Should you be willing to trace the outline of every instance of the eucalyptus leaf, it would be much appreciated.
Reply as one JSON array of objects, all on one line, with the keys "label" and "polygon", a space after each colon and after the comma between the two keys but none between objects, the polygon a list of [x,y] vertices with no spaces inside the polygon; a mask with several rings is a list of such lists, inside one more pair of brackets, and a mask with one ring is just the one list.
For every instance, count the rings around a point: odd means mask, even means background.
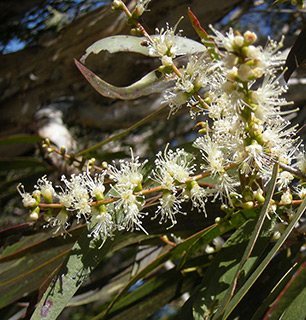
[{"label": "eucalyptus leaf", "polygon": [[227,319],[235,307],[241,300],[249,290],[256,280],[263,272],[270,261],[274,256],[280,248],[291,232],[292,230],[303,214],[306,208],[306,199],[305,197],[302,203],[294,214],[293,218],[288,226],[281,236],[277,241],[273,247],[269,252],[264,259],[260,264],[249,277],[246,281],[234,296],[227,306],[227,307],[223,316],[222,319]]},{"label": "eucalyptus leaf", "polygon": [[[204,275],[199,289],[195,294],[196,298],[192,297],[194,301],[193,310],[194,319],[203,319],[204,314],[211,317],[219,307],[219,305],[222,300],[231,286],[240,267],[242,255],[248,244],[257,221],[256,220],[249,220],[238,229],[226,242]],[[255,248],[252,254],[244,265],[239,280],[239,282],[243,281],[259,258],[264,250],[269,240],[269,236],[266,233],[261,235]],[[270,223],[266,223],[264,228],[267,232],[271,227]]]},{"label": "eucalyptus leaf", "polygon": [[0,259],[0,307],[3,307],[15,301],[39,288],[45,280],[64,260],[76,239],[77,233],[73,236],[66,239],[59,235],[53,238],[51,233],[42,233],[31,236],[24,237],[14,244],[6,248],[2,253]]},{"label": "eucalyptus leaf", "polygon": [[[81,62],[84,63],[88,56],[92,53],[97,54],[103,51],[108,51],[109,53],[124,52],[133,52],[152,57],[157,57],[157,55],[152,54],[149,49],[148,43],[148,39],[144,37],[139,37],[128,35],[116,35],[99,40],[94,43],[86,49],[86,53],[81,57]],[[176,36],[175,41],[176,55],[179,56],[179,55],[192,54],[198,52],[202,52],[206,51],[205,46],[200,43],[190,39],[178,36]],[[156,38],[161,37],[160,35],[152,35],[151,38]]]},{"label": "eucalyptus leaf", "polygon": [[16,158],[18,157],[14,158],[2,158],[0,161],[0,171],[5,171],[15,169],[35,168],[36,169],[46,168],[47,164],[44,162],[35,158],[25,157]]},{"label": "eucalyptus leaf", "polygon": [[301,320],[305,319],[306,315],[306,286],[305,288],[306,280],[306,261],[304,264],[300,266],[299,270],[295,274],[281,293],[278,300],[273,304],[266,316],[271,320],[277,320],[281,318],[286,319],[290,319]]},{"label": "eucalyptus leaf", "polygon": [[[55,320],[63,310],[81,285],[102,259],[109,251],[114,242],[110,239],[107,239],[103,245],[104,240],[101,236],[93,240],[89,235],[90,231],[94,228],[97,222],[93,216],[90,222],[72,248],[68,257],[53,282],[51,283],[38,304],[31,318],[33,320],[44,318],[46,320]],[[115,239],[119,240],[119,233]]]},{"label": "eucalyptus leaf", "polygon": [[129,100],[154,93],[158,93],[163,91],[173,86],[174,84],[174,80],[169,80],[164,78],[160,72],[156,70],[149,73],[142,78],[138,81],[129,86],[123,87],[118,87],[110,84],[103,80],[90,70],[81,63],[74,59],[75,63],[78,68],[87,80],[93,87],[97,92],[106,97],[116,99]]},{"label": "eucalyptus leaf", "polygon": [[[272,174],[272,176],[269,183],[267,192],[265,197],[265,201],[263,205],[256,224],[253,231],[250,232],[251,235],[247,246],[242,257],[234,278],[233,278],[227,291],[223,298],[223,299],[213,319],[217,319],[223,313],[231,298],[235,290],[237,283],[238,278],[246,263],[250,263],[250,256],[256,243],[258,250],[258,245],[265,247],[268,243],[270,237],[266,238],[265,236],[258,239],[266,217],[268,213],[268,209],[273,196],[277,179],[279,167],[278,163],[275,163]],[[262,241],[264,237],[267,240]],[[266,230],[266,235],[268,230]]]}]

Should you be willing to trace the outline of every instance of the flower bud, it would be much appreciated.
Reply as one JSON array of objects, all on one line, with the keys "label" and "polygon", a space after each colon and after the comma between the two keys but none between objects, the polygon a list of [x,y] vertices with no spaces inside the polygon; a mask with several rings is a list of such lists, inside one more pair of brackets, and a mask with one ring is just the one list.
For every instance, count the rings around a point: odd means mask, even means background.
[{"label": "flower bud", "polygon": [[123,7],[122,1],[118,0],[113,0],[112,7],[113,10],[121,10]]},{"label": "flower bud", "polygon": [[252,201],[247,201],[249,202],[242,203],[241,202],[238,206],[245,210],[251,210],[254,206],[254,202]]},{"label": "flower bud", "polygon": [[29,220],[36,221],[38,219],[40,211],[40,209],[38,206],[32,210],[29,217],[31,219]]},{"label": "flower bud", "polygon": [[236,47],[241,48],[244,44],[244,38],[240,35],[234,37],[234,42],[235,46],[238,46]]},{"label": "flower bud", "polygon": [[246,31],[244,34],[244,40],[247,45],[253,44],[257,39],[257,35],[255,33],[250,31]]}]

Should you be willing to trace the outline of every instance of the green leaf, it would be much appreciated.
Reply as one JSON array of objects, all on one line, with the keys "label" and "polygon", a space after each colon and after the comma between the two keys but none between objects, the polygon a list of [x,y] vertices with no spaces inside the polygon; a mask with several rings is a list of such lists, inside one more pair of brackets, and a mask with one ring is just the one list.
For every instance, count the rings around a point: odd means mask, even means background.
[{"label": "green leaf", "polygon": [[23,172],[19,174],[12,177],[7,177],[7,179],[2,181],[0,181],[0,192],[8,191],[10,187],[14,189],[17,192],[16,186],[21,182],[22,184],[33,185],[36,183],[37,179],[45,175],[48,175],[53,172],[53,169],[45,169],[41,170],[35,170],[34,173],[32,169],[27,172]]},{"label": "green leaf", "polygon": [[269,240],[269,236],[267,236],[267,232],[270,228],[270,223],[265,223],[265,232],[260,235],[257,245],[254,251],[254,244],[259,235],[269,203],[273,193],[278,171],[278,165],[275,165],[265,202],[258,220],[249,220],[236,231],[226,242],[205,274],[199,289],[191,296],[191,301],[194,301],[193,308],[193,313],[194,319],[202,319],[204,315],[216,318],[222,314],[238,282],[242,283],[248,274],[261,255]]},{"label": "green leaf", "polygon": [[161,92],[174,85],[174,81],[169,81],[164,78],[159,71],[153,71],[149,73],[141,79],[133,84],[129,86],[125,87],[117,87],[106,82],[99,77],[87,68],[81,63],[74,59],[75,64],[87,80],[97,92],[106,97],[116,99],[128,100],[133,99],[153,93]]},{"label": "green leaf", "polygon": [[305,276],[303,280],[304,286],[302,290],[290,305],[284,314],[283,319],[284,319],[305,320],[306,316],[306,297]]},{"label": "green leaf", "polygon": [[[148,39],[144,37],[138,37],[127,35],[116,35],[99,40],[86,49],[86,53],[81,57],[81,62],[84,63],[87,57],[92,53],[97,54],[102,51],[108,51],[109,53],[124,52],[133,52],[152,57],[157,57],[149,52]],[[207,49],[200,43],[190,39],[178,36],[176,36],[175,43],[176,51],[176,55],[179,56],[179,55],[192,54],[198,52],[203,52]],[[156,38],[160,37],[160,35],[152,35],[151,38]],[[145,46],[141,44],[146,43]]]},{"label": "green leaf", "polygon": [[195,234],[185,240],[176,246],[172,248],[160,256],[137,274],[132,278],[129,282],[119,293],[114,299],[108,307],[105,315],[107,315],[109,311],[118,300],[139,280],[168,260],[179,257],[191,246],[195,243],[200,239],[202,239],[202,245],[206,244],[210,242],[217,236],[221,235],[235,227],[236,227],[235,223],[223,226],[213,225]]},{"label": "green leaf", "polygon": [[226,309],[222,319],[227,319],[228,317],[236,306],[241,300],[249,290],[254,283],[263,272],[270,261],[274,256],[287,238],[296,224],[304,213],[306,206],[306,197],[302,203],[299,207],[293,218],[288,226],[281,236],[269,252],[265,258],[237,292],[229,303]]},{"label": "green leaf", "polygon": [[[168,303],[175,297],[191,289],[191,287],[194,282],[199,280],[199,275],[195,272],[191,272],[184,275],[175,268],[174,268],[162,274],[153,277],[138,288],[134,290],[121,299],[114,307],[110,314],[111,315],[116,314],[112,318],[113,320],[120,319],[130,319],[139,320],[146,319],[155,312]],[[96,320],[101,319],[101,315],[100,315],[93,318],[92,320]]]},{"label": "green leaf", "polygon": [[[211,317],[219,306],[220,303],[230,289],[238,271],[240,270],[240,277],[237,281],[242,282],[249,273],[253,266],[258,260],[267,245],[269,238],[266,234],[261,236],[258,241],[258,244],[255,248],[252,254],[248,259],[241,270],[241,261],[242,253],[245,252],[256,223],[256,220],[248,220],[228,239],[205,273],[199,288],[192,298],[193,301],[194,299],[193,312],[194,319],[203,319],[204,314]],[[265,226],[265,231],[269,230],[271,226],[269,222]]]},{"label": "green leaf", "polygon": [[87,235],[94,227],[97,222],[93,216],[90,222],[72,248],[66,261],[61,268],[54,281],[50,285],[39,302],[31,318],[33,320],[44,318],[46,320],[56,319],[84,281],[101,261],[103,257],[107,254],[114,242],[120,238],[118,233],[114,241],[107,239],[103,245],[104,239],[100,238],[93,239]]},{"label": "green leaf", "polygon": [[28,135],[10,135],[12,136],[8,136],[2,137],[0,139],[0,145],[10,144],[17,143],[41,143],[43,140],[44,139],[38,136]]},{"label": "green leaf", "polygon": [[5,306],[15,301],[39,288],[45,280],[64,260],[71,248],[73,243],[78,235],[78,230],[72,236],[66,239],[59,235],[55,236],[51,233],[43,233],[31,236],[24,237],[19,241],[11,246],[7,247],[2,253],[0,257],[0,308]]},{"label": "green leaf", "polygon": [[[262,320],[272,304],[273,304],[282,291],[296,272],[303,262],[295,263],[293,261],[301,251],[303,244],[299,243],[290,247],[290,254],[288,254],[288,250],[281,250],[272,260],[258,280],[257,282],[244,298],[240,304],[244,305],[243,307],[252,313],[252,317],[251,320]],[[260,303],[252,305],[253,309],[250,311],[248,296],[263,297],[260,299],[255,299]]]},{"label": "green leaf", "polygon": [[[236,272],[235,276],[232,280],[228,289],[224,296],[219,308],[213,318],[216,319],[221,315],[222,315],[232,296],[235,290],[237,283],[238,278],[244,266],[249,259],[253,249],[261,231],[265,219],[267,215],[267,213],[272,197],[274,193],[279,167],[278,163],[275,163],[273,170],[272,176],[269,183],[267,192],[265,197],[265,201],[259,216],[255,227],[253,233],[251,229],[251,236],[249,240],[248,244],[241,259],[239,266]],[[269,238],[264,236],[264,242],[261,237],[259,245],[262,247],[266,246],[268,244]]]},{"label": "green leaf", "polygon": [[294,276],[289,282],[282,292],[280,293],[279,298],[272,306],[266,315],[269,320],[287,319],[304,320],[306,316],[306,286],[305,288],[306,280],[306,262],[304,262]]}]

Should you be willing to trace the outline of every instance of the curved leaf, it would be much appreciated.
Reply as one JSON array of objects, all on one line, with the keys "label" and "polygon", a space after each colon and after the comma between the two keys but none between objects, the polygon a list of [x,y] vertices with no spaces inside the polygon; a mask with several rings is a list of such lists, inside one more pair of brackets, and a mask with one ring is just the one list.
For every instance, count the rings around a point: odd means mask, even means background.
[{"label": "curved leaf", "polygon": [[[124,52],[133,52],[152,57],[157,57],[149,52],[148,39],[144,37],[139,37],[127,35],[116,35],[99,40],[86,49],[86,53],[80,59],[83,64],[87,57],[92,53],[97,54],[102,51],[108,51],[109,53]],[[185,38],[184,37],[176,36],[175,44],[176,48],[176,55],[179,56],[179,55],[192,54],[198,52],[203,52],[207,50],[202,44],[191,39]],[[155,38],[160,37],[160,35],[153,35],[150,37]],[[143,46],[142,43],[147,43]]]},{"label": "curved leaf", "polygon": [[[199,281],[199,276],[196,271],[183,274],[175,268],[173,268],[163,274],[155,276],[139,287],[128,294],[116,304],[110,314],[110,315],[115,314],[112,318],[113,320],[126,319],[140,319],[138,320],[146,319],[155,312],[171,301],[175,297],[191,289],[192,285],[195,281]],[[91,319],[93,320],[97,320],[101,319],[101,314]]]},{"label": "curved leaf", "polygon": [[149,73],[141,79],[133,84],[129,86],[125,87],[117,87],[108,83],[100,78],[81,63],[75,59],[74,60],[75,64],[87,80],[93,87],[97,92],[106,97],[116,99],[128,100],[135,99],[139,97],[155,93],[161,92],[174,85],[174,81],[168,81],[156,70]]},{"label": "curved leaf", "polygon": [[[96,221],[93,216],[91,220],[79,238],[73,246],[67,259],[61,268],[55,280],[50,284],[36,308],[31,318],[33,320],[44,318],[46,320],[56,319],[84,281],[99,263],[115,242],[109,239],[104,243],[102,249],[101,246],[104,240],[100,237],[95,239],[88,237],[89,232],[96,225]],[[118,241],[118,234],[114,241]]]},{"label": "curved leaf", "polygon": [[[273,196],[277,179],[279,167],[278,163],[275,163],[273,170],[272,176],[269,183],[267,192],[265,197],[265,201],[260,213],[256,224],[254,228],[254,232],[250,231],[251,235],[247,246],[245,249],[234,278],[233,278],[227,291],[223,298],[223,299],[218,310],[214,316],[214,319],[217,319],[223,313],[231,298],[235,290],[237,283],[238,278],[246,263],[247,263],[254,248],[255,244],[257,244],[256,248],[258,249],[258,244],[262,249],[268,244],[269,238],[267,235],[267,229],[264,236],[263,235],[258,239],[260,233],[264,223],[265,218],[266,218],[270,202]],[[247,231],[245,234],[249,234]],[[259,244],[256,243],[259,242]]]}]

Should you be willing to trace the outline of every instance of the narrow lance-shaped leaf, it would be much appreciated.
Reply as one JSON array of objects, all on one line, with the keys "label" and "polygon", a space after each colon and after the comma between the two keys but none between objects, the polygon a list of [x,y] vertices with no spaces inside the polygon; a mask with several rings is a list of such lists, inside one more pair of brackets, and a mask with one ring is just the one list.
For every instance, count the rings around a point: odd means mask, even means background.
[{"label": "narrow lance-shaped leaf", "polygon": [[[226,307],[234,293],[238,278],[241,272],[244,265],[249,258],[257,240],[265,219],[272,197],[274,193],[279,167],[278,163],[275,163],[273,170],[272,176],[270,180],[264,204],[261,210],[260,214],[253,232],[248,244],[241,259],[240,263],[234,278],[229,287],[225,295],[224,296],[219,308],[213,318],[213,319],[217,319],[224,311]],[[267,244],[269,239],[269,238],[265,240]]]},{"label": "narrow lance-shaped leaf", "polygon": [[234,228],[238,225],[234,222],[231,224],[225,225],[221,227],[218,225],[213,225],[209,227],[190,237],[175,247],[164,253],[133,277],[130,281],[120,292],[109,305],[105,315],[103,311],[104,316],[106,316],[112,307],[129,289],[133,285],[140,279],[147,275],[150,272],[168,260],[182,254],[186,250],[201,238],[202,245],[207,244],[213,240],[213,239]]},{"label": "narrow lance-shaped leaf", "polygon": [[66,306],[72,297],[84,281],[99,263],[105,255],[110,249],[114,242],[119,239],[119,234],[113,242],[109,239],[104,242],[102,249],[100,244],[104,241],[101,237],[94,239],[88,236],[89,232],[96,225],[96,221],[93,216],[90,222],[72,248],[70,254],[57,275],[55,281],[51,283],[38,304],[31,319],[33,320],[37,320],[42,318],[46,320],[55,320]]},{"label": "narrow lance-shaped leaf", "polygon": [[87,80],[93,87],[94,89],[102,95],[109,98],[127,100],[135,99],[139,97],[155,93],[161,92],[174,85],[174,81],[170,81],[165,79],[160,72],[156,70],[149,73],[141,79],[133,84],[129,86],[125,87],[117,87],[108,83],[103,80],[90,70],[81,63],[75,59],[74,60],[75,64]]},{"label": "narrow lance-shaped leaf", "polygon": [[281,236],[270,251],[265,258],[242,286],[234,296],[228,305],[222,318],[223,320],[227,319],[237,305],[246,294],[254,283],[262,273],[270,261],[274,256],[287,238],[296,224],[304,213],[306,206],[306,197],[303,201],[299,207],[293,218],[288,226]]},{"label": "narrow lance-shaped leaf", "polygon": [[19,241],[11,246],[7,247],[2,253],[0,257],[0,307],[3,307],[17,300],[39,288],[49,274],[62,263],[65,258],[79,235],[78,230],[71,233],[72,236],[66,239],[59,235],[55,236],[51,233],[42,233],[31,236],[24,237]]},{"label": "narrow lance-shaped leaf", "polygon": [[10,144],[17,143],[41,143],[43,140],[44,139],[38,136],[28,135],[11,135],[9,136],[1,137],[0,140],[0,145]]},{"label": "narrow lance-shaped leaf", "polygon": [[[283,317],[285,319],[293,319],[297,320],[301,319],[305,319],[306,315],[306,286],[305,288],[306,280],[306,262],[304,262],[280,294],[276,302],[272,305],[270,309],[265,316],[264,320],[277,320]],[[301,299],[300,295],[303,297],[301,301],[299,300]]]}]

